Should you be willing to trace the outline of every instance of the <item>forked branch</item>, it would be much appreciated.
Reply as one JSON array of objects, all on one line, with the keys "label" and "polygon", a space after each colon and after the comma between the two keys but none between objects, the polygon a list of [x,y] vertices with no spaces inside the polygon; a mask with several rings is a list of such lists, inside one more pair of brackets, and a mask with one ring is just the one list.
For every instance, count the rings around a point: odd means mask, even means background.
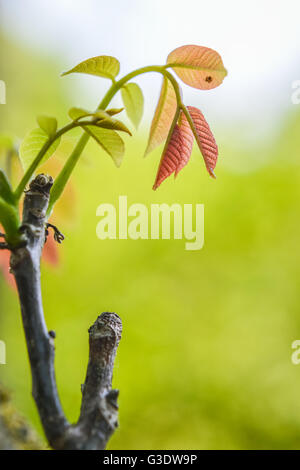
[{"label": "forked branch", "polygon": [[46,214],[48,206],[50,192],[53,182],[51,177],[41,174],[31,182],[29,190],[25,193],[22,224],[22,243],[17,247],[12,249],[11,258],[11,268],[16,280],[20,300],[22,316],[32,374],[32,391],[39,413],[45,434],[52,448],[57,450],[66,449],[80,450],[85,449],[104,449],[108,441],[118,424],[117,414],[118,408],[117,403],[118,391],[111,389],[114,361],[118,345],[121,338],[122,326],[120,318],[114,313],[102,313],[89,330],[89,360],[85,382],[82,388],[82,401],[80,417],[76,425],[71,425],[65,417],[59,398],[56,384],[54,364],[54,343],[53,332],[48,332],[44,317],[41,293],[40,278],[40,259],[45,240]]}]

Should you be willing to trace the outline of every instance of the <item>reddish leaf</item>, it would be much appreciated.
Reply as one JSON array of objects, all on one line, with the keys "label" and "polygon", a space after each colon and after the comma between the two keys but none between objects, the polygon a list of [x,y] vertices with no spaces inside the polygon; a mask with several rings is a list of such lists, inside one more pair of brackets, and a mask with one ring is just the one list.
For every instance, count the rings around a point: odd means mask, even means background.
[{"label": "reddish leaf", "polygon": [[159,167],[153,189],[156,190],[165,179],[173,173],[180,164],[181,159],[182,143],[182,138],[180,129],[178,125],[176,125],[173,131],[171,138],[165,151],[162,157]]},{"label": "reddish leaf", "polygon": [[196,130],[197,134],[197,143],[203,156],[205,163],[207,169],[210,175],[215,178],[214,169],[216,165],[218,156],[218,147],[209,126],[200,110],[194,107],[188,106],[187,109],[188,109]]},{"label": "reddish leaf", "polygon": [[189,124],[184,113],[181,113],[180,120],[179,128],[181,133],[182,144],[181,153],[181,158],[179,164],[176,169],[175,172],[175,178],[179,172],[188,162],[190,158],[192,150],[194,138],[194,136]]},{"label": "reddish leaf", "polygon": [[2,271],[3,276],[6,281],[10,286],[11,287],[16,290],[16,287],[15,280],[12,274],[10,273],[9,268],[10,252],[7,250],[1,250],[0,253],[0,271]]},{"label": "reddish leaf", "polygon": [[54,239],[52,232],[50,232],[47,238],[47,240],[44,246],[43,253],[43,260],[44,260],[48,263],[56,267],[59,263],[59,255],[58,250],[57,243]]},{"label": "reddish leaf", "polygon": [[[54,239],[52,233],[49,233],[46,244],[44,246],[42,257],[42,259],[53,266],[57,266],[59,262],[59,255],[58,251],[57,244]],[[5,280],[9,286],[16,290],[16,285],[14,276],[10,273],[10,269],[9,265],[10,263],[10,250],[0,250],[0,276],[1,278],[1,271]],[[4,232],[2,227],[0,224],[0,232]]]},{"label": "reddish leaf", "polygon": [[167,59],[167,63],[175,72],[184,83],[195,88],[208,90],[216,87],[220,85],[227,74],[227,72],[223,64],[221,56],[214,50],[206,47],[191,45],[184,46],[181,46],[170,53]]}]

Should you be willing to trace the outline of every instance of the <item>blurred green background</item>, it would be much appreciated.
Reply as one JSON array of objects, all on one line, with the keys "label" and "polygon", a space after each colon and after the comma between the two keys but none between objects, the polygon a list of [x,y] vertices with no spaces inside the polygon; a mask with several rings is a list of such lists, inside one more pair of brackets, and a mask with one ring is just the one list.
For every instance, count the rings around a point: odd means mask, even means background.
[{"label": "blurred green background", "polygon": [[[232,129],[230,139],[224,128],[214,130],[221,151],[216,181],[209,179],[196,147],[190,162],[175,182],[168,179],[156,193],[151,190],[160,156],[160,150],[142,160],[147,137],[143,129],[132,138],[126,137],[127,152],[122,167],[117,170],[108,156],[99,150],[93,142],[89,144],[71,181],[72,189],[54,219],[67,237],[59,248],[60,264],[55,269],[43,264],[43,296],[48,327],[56,331],[56,370],[63,406],[70,420],[77,420],[80,404],[80,385],[84,379],[88,354],[88,328],[102,311],[115,311],[122,317],[124,329],[115,367],[114,386],[120,389],[120,426],[110,442],[109,449],[299,449],[300,433],[300,367],[291,363],[291,343],[300,336],[299,293],[300,289],[299,220],[299,181],[300,107],[294,106],[289,113],[282,114],[281,125],[269,140],[244,146],[239,142],[239,129]],[[35,116],[42,113],[57,116],[61,125],[67,120],[67,110],[74,104],[74,91],[67,79],[59,80],[58,75],[67,65],[44,58],[17,41],[1,36],[0,78],[9,84],[6,106],[0,106],[0,131],[22,138],[35,124]],[[120,194],[128,195],[128,203],[196,203],[205,203],[205,247],[199,252],[184,251],[184,241],[112,241],[101,241],[96,238],[96,207],[103,202],[116,203]],[[41,434],[41,427],[31,395],[30,373],[16,294],[4,281],[0,273],[0,337],[7,345],[7,366],[0,366],[1,380],[12,390],[14,402]],[[57,152],[56,157],[61,163],[74,144],[68,139]],[[252,161],[261,163],[252,171],[231,171],[230,168],[250,167]],[[146,95],[146,106],[155,98]],[[95,106],[102,97],[95,95]],[[79,102],[84,106],[84,95]]]}]

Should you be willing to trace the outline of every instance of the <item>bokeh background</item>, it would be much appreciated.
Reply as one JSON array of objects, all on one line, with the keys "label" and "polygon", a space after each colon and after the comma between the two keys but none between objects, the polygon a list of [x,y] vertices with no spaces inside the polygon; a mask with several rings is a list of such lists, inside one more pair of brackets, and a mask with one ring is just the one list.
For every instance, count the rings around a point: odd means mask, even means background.
[{"label": "bokeh background", "polygon": [[[104,80],[81,75],[59,78],[60,73],[86,58],[103,54],[116,56],[121,61],[121,75],[142,65],[163,63],[170,50],[184,44],[197,44],[215,48],[221,55],[229,73],[222,86],[207,92],[184,87],[185,102],[201,108],[214,131],[220,150],[216,182],[208,177],[198,151],[195,147],[191,161],[176,180],[167,180],[156,193],[151,190],[161,149],[142,159],[151,117],[159,92],[160,78],[154,75],[137,79],[145,94],[145,113],[142,125],[133,138],[126,138],[127,152],[121,168],[117,170],[110,159],[91,141],[53,218],[67,238],[58,249],[59,263],[54,267],[43,264],[43,295],[48,328],[56,330],[56,371],[63,405],[70,420],[77,419],[80,403],[80,385],[84,379],[87,360],[87,330],[101,311],[115,311],[123,318],[124,332],[116,362],[114,386],[120,389],[120,427],[109,444],[110,449],[293,449],[300,446],[300,367],[291,363],[292,342],[300,337],[300,256],[299,251],[300,105],[292,104],[292,83],[300,78],[299,1],[236,1],[168,0],[103,2],[94,0],[26,0],[1,0],[0,5],[1,24],[0,77],[7,84],[7,105],[0,105],[0,131],[19,140],[34,126],[37,113],[53,115],[64,125],[69,107],[76,105],[94,109],[109,84]],[[96,207],[103,202],[116,203],[120,194],[127,195],[129,203],[205,203],[205,247],[199,252],[184,251],[184,241],[99,241],[96,237]],[[1,380],[12,390],[14,404],[43,435],[31,395],[30,373],[16,294],[0,274],[0,338],[7,344],[7,365],[0,367]],[[55,175],[78,138],[76,133],[62,143],[48,169]]]}]

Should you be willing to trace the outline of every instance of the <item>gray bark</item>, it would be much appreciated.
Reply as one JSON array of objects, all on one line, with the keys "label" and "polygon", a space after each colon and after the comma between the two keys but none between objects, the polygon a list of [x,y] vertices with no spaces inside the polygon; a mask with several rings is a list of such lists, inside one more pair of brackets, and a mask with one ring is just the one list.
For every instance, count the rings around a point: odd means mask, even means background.
[{"label": "gray bark", "polygon": [[59,399],[55,377],[54,360],[54,337],[53,332],[48,332],[44,318],[40,281],[40,260],[45,239],[46,212],[48,205],[50,192],[53,182],[52,178],[42,174],[34,179],[25,195],[21,230],[23,235],[23,242],[16,248],[12,249],[10,266],[16,280],[20,302],[23,322],[32,374],[32,391],[44,430],[49,443],[53,449],[104,449],[108,441],[118,424],[117,407],[118,392],[111,389],[112,377],[114,361],[118,345],[121,337],[122,325],[120,318],[114,313],[106,312],[99,316],[96,321],[89,330],[89,360],[85,382],[82,388],[82,403],[80,417],[76,425],[71,425],[66,419]]}]

